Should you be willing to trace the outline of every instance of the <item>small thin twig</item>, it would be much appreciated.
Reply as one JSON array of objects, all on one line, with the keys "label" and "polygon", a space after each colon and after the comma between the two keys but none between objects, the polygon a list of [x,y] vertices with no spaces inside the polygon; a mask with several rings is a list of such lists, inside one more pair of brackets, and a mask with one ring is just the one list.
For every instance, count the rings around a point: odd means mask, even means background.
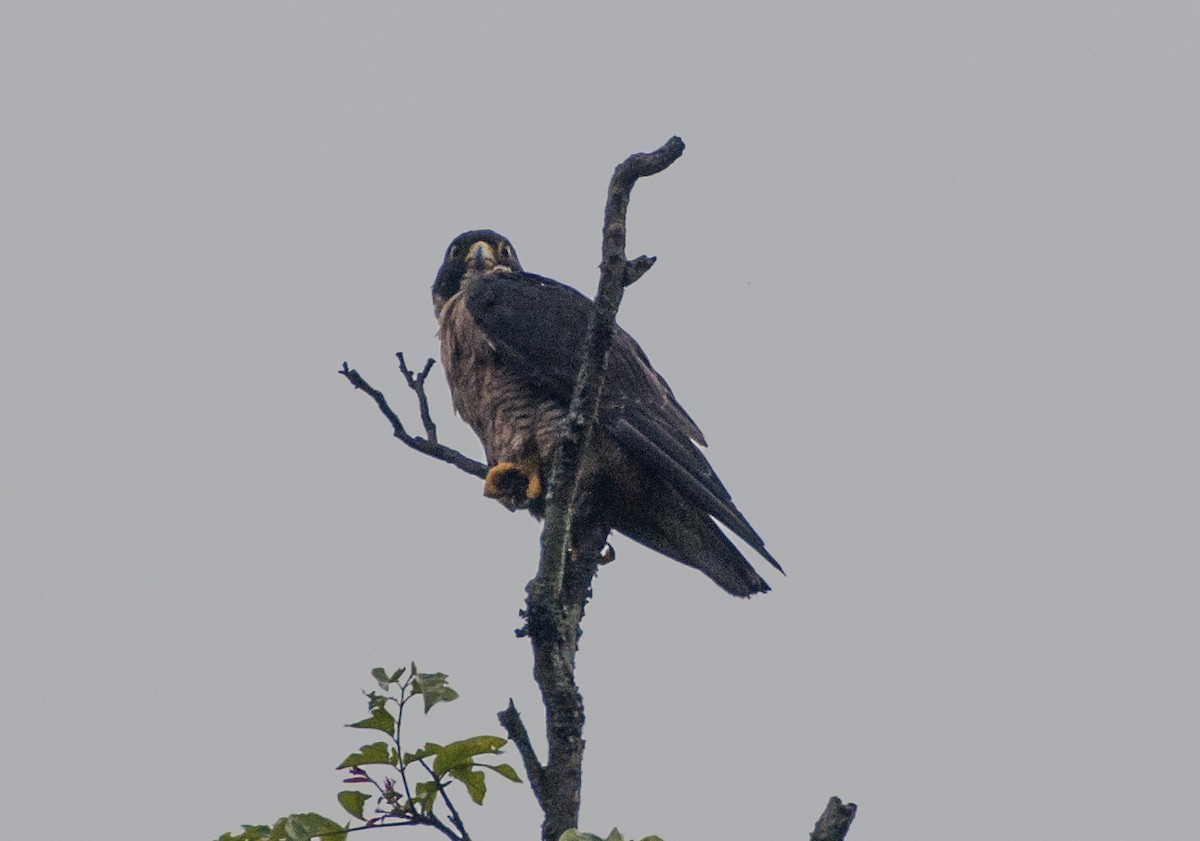
[{"label": "small thin twig", "polygon": [[421,820],[407,819],[389,823],[381,822],[342,829],[335,832],[323,833],[315,837],[323,837],[380,828],[387,828],[409,826],[432,826],[441,830],[451,838],[458,841],[457,836],[447,830],[448,828],[440,827],[435,824]]},{"label": "small thin twig", "polygon": [[411,674],[400,687],[400,697],[397,701],[397,712],[395,720],[394,736],[394,742],[400,762],[398,768],[401,781],[407,801],[411,804],[412,795],[407,777],[405,764],[403,760],[404,754],[399,736],[402,726],[404,705],[412,695],[404,696],[412,682]]},{"label": "small thin twig", "polygon": [[[349,368],[348,363],[344,362],[340,373],[357,389],[365,392],[375,401],[380,410],[392,425],[394,436],[413,449],[450,464],[469,474],[482,479],[487,475],[487,466],[464,455],[458,451],[432,440],[410,435],[389,405],[382,393],[369,385],[356,370]],[[422,379],[423,388],[423,377],[431,366],[427,364],[425,372],[417,376]]]},{"label": "small thin twig", "polygon": [[415,375],[408,369],[402,351],[395,354],[398,359],[400,369],[410,388],[414,390],[417,395],[421,419],[429,441],[434,443],[438,442],[436,426],[431,416],[427,397],[424,386],[427,377],[435,362],[433,358],[428,359],[422,371]]},{"label": "small thin twig", "polygon": [[856,803],[843,803],[841,799],[836,797],[831,797],[824,811],[816,823],[813,831],[810,835],[811,841],[844,841],[857,810]]},{"label": "small thin twig", "polygon": [[417,816],[417,817],[388,822],[380,821],[376,823],[370,823],[360,826],[343,828],[335,832],[322,833],[313,837],[322,837],[374,829],[408,826],[428,826],[438,830],[454,841],[463,841],[463,839],[436,817]]},{"label": "small thin twig", "polygon": [[510,740],[515,744],[522,760],[530,786],[538,802],[542,805],[542,775],[545,770],[538,759],[520,715],[511,697],[508,707],[497,715]]},{"label": "small thin twig", "polygon": [[656,263],[656,257],[643,255],[628,262],[626,274],[622,284],[626,288],[634,283],[650,269]]},{"label": "small thin twig", "polygon": [[312,837],[322,837],[374,829],[407,826],[428,826],[436,829],[454,841],[470,841],[465,837],[457,834],[435,815],[426,815],[410,812],[411,817],[399,818],[392,822],[385,822],[385,818],[394,816],[389,813],[378,819],[373,823],[367,823],[361,826],[343,828],[334,832],[320,833]]},{"label": "small thin twig", "polygon": [[423,769],[427,772],[437,785],[439,793],[449,812],[451,821],[458,830],[461,836],[462,841],[470,841],[470,837],[466,830],[459,814],[446,792],[446,785],[439,782],[437,777],[424,758],[417,760]]}]

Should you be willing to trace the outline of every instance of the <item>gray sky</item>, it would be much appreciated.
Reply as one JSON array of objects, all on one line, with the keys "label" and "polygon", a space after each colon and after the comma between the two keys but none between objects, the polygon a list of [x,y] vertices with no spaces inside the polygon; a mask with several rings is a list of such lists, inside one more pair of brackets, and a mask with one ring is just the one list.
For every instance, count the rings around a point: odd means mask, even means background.
[{"label": "gray sky", "polygon": [[[2,327],[0,788],[9,837],[200,838],[302,809],[338,815],[336,763],[364,740],[338,725],[360,717],[369,668],[409,661],[448,672],[464,699],[416,726],[412,738],[440,740],[499,729],[493,716],[512,695],[532,725],[540,717],[527,643],[511,636],[537,553],[537,525],[482,498],[476,481],[401,447],[373,406],[335,374],[346,359],[417,423],[391,354],[436,354],[428,288],[447,242],[466,228],[492,227],[512,238],[527,268],[594,291],[604,188],[617,161],[681,134],[686,156],[634,192],[629,252],[657,254],[659,265],[628,294],[621,316],[708,436],[712,461],[789,576],[759,566],[776,591],[746,602],[624,540],[598,580],[579,662],[588,715],[583,827],[667,838],[803,837],[831,794],[860,803],[853,839],[1121,838],[1146,821],[1164,839],[1200,835],[1193,796],[1200,781],[1200,442],[1198,12],[1195,3],[763,4],[735,11],[684,4],[603,4],[42,3],[8,2],[0,14]],[[539,816],[528,789],[499,782],[468,822],[480,838],[534,837]],[[474,437],[451,415],[440,369],[431,396],[446,442],[477,455]]]}]

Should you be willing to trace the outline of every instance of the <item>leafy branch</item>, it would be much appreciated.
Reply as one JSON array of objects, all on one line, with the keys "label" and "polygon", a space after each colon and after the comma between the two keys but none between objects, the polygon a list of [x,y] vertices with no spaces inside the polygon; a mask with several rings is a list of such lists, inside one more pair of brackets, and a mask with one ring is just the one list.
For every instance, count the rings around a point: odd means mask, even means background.
[{"label": "leafy branch", "polygon": [[419,749],[407,753],[401,741],[405,710],[419,695],[426,715],[437,704],[458,699],[458,693],[449,686],[444,673],[422,673],[413,665],[389,671],[378,667],[371,672],[380,690],[366,692],[368,716],[346,726],[385,733],[387,739],[361,746],[336,767],[350,773],[342,782],[368,788],[341,790],[336,797],[341,805],[360,824],[349,822],[343,826],[317,813],[292,814],[271,825],[245,825],[239,834],[224,833],[217,841],[309,841],[315,837],[343,841],[348,833],[367,829],[406,826],[428,826],[454,841],[472,841],[452,796],[464,789],[472,801],[481,806],[487,791],[487,771],[519,784],[521,778],[512,766],[503,762],[492,763],[481,758],[500,754],[507,740],[499,736],[479,735],[445,744],[427,742]]}]

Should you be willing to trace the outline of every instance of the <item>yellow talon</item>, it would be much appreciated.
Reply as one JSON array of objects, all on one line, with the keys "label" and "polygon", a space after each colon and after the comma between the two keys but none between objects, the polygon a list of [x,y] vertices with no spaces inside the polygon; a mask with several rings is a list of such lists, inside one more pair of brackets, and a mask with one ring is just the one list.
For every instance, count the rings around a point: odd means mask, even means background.
[{"label": "yellow talon", "polygon": [[491,498],[498,498],[508,495],[507,490],[501,487],[506,484],[511,471],[521,472],[519,465],[511,462],[500,462],[489,469],[485,479],[484,496]]},{"label": "yellow talon", "polygon": [[527,499],[531,501],[537,499],[542,493],[542,488],[540,476],[540,472],[535,468],[529,478],[525,493]]},{"label": "yellow talon", "polygon": [[485,478],[484,493],[486,497],[497,499],[510,508],[524,507],[541,496],[543,492],[543,488],[539,470],[540,462],[537,456],[533,455],[519,462],[501,462],[490,468]]}]

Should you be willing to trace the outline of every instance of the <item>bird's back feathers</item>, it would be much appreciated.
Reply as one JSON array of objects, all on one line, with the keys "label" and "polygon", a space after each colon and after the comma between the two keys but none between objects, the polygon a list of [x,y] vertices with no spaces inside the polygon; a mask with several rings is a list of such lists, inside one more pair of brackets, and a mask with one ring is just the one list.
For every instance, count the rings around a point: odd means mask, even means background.
[{"label": "bird's back feathers", "polygon": [[[744,596],[770,589],[711,519],[721,522],[778,569],[782,569],[740,511],[696,443],[704,444],[704,436],[635,340],[618,325],[609,359],[598,421],[627,454],[660,486],[655,504],[629,507],[615,527],[635,540],[703,572],[731,593]],[[569,404],[584,351],[583,346],[593,302],[572,288],[538,275],[518,271],[500,272],[477,279],[464,289],[464,305],[497,355],[497,363],[516,373],[564,410]]]}]

